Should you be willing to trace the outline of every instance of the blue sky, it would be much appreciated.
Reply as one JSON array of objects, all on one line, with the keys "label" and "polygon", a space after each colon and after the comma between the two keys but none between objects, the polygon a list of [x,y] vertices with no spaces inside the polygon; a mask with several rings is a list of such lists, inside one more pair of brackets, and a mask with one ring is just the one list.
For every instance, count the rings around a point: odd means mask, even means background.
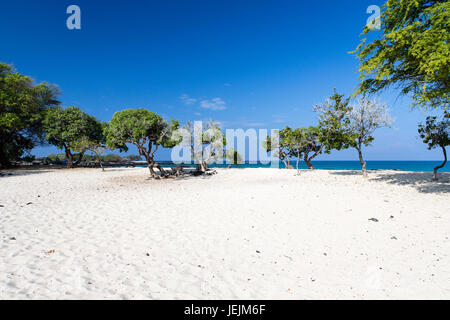
[{"label": "blue sky", "polygon": [[[339,92],[350,94],[356,88],[358,60],[349,53],[359,44],[361,31],[369,16],[365,11],[369,5],[380,5],[385,1],[369,0],[315,1],[291,0],[219,0],[197,1],[192,0],[100,1],[73,0],[69,1],[16,1],[3,1],[0,13],[0,61],[13,64],[19,72],[31,76],[37,81],[46,81],[58,85],[62,92],[61,99],[64,106],[74,105],[104,121],[110,120],[114,112],[128,108],[144,107],[167,118],[174,118],[181,121],[213,119],[222,122],[225,128],[282,128],[287,125],[294,127],[316,125],[316,116],[312,111],[315,104],[323,102],[337,88]],[[399,97],[397,90],[382,94],[379,98],[388,104],[396,121],[392,129],[381,129],[375,134],[376,140],[365,152],[366,160],[439,160],[442,156],[438,150],[428,151],[417,135],[417,123],[425,119],[425,111],[411,109],[409,97]],[[66,7],[76,3],[81,9],[81,30],[68,30],[66,26]],[[319,160],[357,160],[357,155],[353,149],[320,156]],[[35,153],[39,156],[56,150],[52,147],[36,148]],[[168,159],[170,153],[161,150],[159,159]]]}]

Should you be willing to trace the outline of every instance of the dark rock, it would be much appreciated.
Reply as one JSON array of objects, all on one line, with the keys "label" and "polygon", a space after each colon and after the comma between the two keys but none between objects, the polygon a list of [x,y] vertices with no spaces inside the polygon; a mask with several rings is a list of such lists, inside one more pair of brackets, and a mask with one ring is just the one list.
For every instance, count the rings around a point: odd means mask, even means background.
[{"label": "dark rock", "polygon": [[371,218],[367,220],[374,222],[379,222],[379,220],[375,218]]}]

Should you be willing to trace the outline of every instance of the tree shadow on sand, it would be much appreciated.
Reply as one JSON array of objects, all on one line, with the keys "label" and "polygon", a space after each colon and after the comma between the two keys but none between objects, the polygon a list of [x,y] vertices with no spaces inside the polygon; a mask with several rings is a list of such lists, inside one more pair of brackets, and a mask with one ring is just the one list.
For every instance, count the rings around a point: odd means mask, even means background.
[{"label": "tree shadow on sand", "polygon": [[[369,181],[380,181],[392,184],[412,187],[422,193],[450,193],[450,173],[444,172],[438,173],[438,181],[433,181],[433,172],[397,172],[393,171],[385,172],[374,170],[369,170]],[[338,171],[332,172],[332,174],[346,176],[362,175],[361,171],[353,170],[347,171]]]},{"label": "tree shadow on sand", "polygon": [[383,181],[392,184],[402,185],[414,187],[417,190],[422,193],[450,193],[450,173],[438,173],[438,181],[432,181],[433,176],[433,172],[402,172],[394,173],[388,172],[390,173],[379,173],[377,176],[370,179],[372,181]]},{"label": "tree shadow on sand", "polygon": [[0,179],[2,178],[6,178],[16,176],[20,176],[37,174],[49,172],[52,170],[42,169],[33,169],[29,168],[31,169],[5,169],[1,171],[0,172]]}]

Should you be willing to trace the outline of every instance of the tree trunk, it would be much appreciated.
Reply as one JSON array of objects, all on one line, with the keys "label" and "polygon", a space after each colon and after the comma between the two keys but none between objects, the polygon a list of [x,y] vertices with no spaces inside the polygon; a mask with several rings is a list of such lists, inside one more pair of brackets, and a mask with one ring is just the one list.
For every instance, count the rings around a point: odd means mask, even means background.
[{"label": "tree trunk", "polygon": [[360,164],[361,162],[363,176],[366,177],[368,176],[366,167],[366,163],[363,159],[361,147],[358,147],[357,149],[359,157]]},{"label": "tree trunk", "polygon": [[65,149],[66,157],[68,158],[66,159],[67,165],[66,163],[67,168],[73,168],[74,166],[74,162],[73,155],[69,149]]},{"label": "tree trunk", "polygon": [[444,157],[444,161],[441,165],[434,168],[434,179],[432,180],[437,181],[438,181],[437,174],[437,170],[443,168],[447,162],[447,155],[446,151],[445,146],[441,146],[441,147],[443,151]]},{"label": "tree trunk", "polygon": [[147,160],[148,164],[148,166],[150,173],[152,177],[152,178],[157,179],[157,177],[156,173],[153,168],[153,163],[152,163]]},{"label": "tree trunk", "polygon": [[308,159],[308,155],[306,154],[305,153],[304,160],[306,164],[310,170],[314,170],[315,168],[311,163],[311,159]]},{"label": "tree trunk", "polygon": [[202,161],[201,166],[201,168],[200,166],[202,172],[205,173],[208,171],[208,164],[204,161]]},{"label": "tree trunk", "polygon": [[3,142],[4,141],[0,140],[0,168],[6,168],[11,166],[11,162],[9,160],[5,148],[6,150],[6,146]]},{"label": "tree trunk", "polygon": [[289,157],[286,157],[287,161],[287,169],[292,169],[294,168],[290,165],[290,161]]},{"label": "tree trunk", "polygon": [[160,172],[162,177],[166,177],[167,175],[166,171],[160,166],[161,165],[155,162],[154,163],[154,167],[156,167]]},{"label": "tree trunk", "polygon": [[81,163],[82,159],[84,155],[84,151],[82,152],[81,152],[78,154],[79,158],[74,162],[74,166],[76,166]]},{"label": "tree trunk", "polygon": [[98,161],[100,166],[102,170],[102,171],[106,171],[105,170],[102,163],[101,158],[99,154],[96,154],[97,156]]}]

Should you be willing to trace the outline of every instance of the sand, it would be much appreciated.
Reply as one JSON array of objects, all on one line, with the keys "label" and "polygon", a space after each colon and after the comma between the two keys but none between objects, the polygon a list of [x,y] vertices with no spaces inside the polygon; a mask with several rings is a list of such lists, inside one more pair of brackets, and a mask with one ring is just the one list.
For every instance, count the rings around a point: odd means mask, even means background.
[{"label": "sand", "polygon": [[391,171],[370,172],[368,180],[354,171],[301,171],[270,169],[219,169],[217,175],[158,181],[149,180],[146,168],[113,168],[102,172],[97,169],[11,171],[0,178],[0,299],[418,299],[450,299],[450,174],[441,174],[442,182],[430,182],[431,174]]}]

